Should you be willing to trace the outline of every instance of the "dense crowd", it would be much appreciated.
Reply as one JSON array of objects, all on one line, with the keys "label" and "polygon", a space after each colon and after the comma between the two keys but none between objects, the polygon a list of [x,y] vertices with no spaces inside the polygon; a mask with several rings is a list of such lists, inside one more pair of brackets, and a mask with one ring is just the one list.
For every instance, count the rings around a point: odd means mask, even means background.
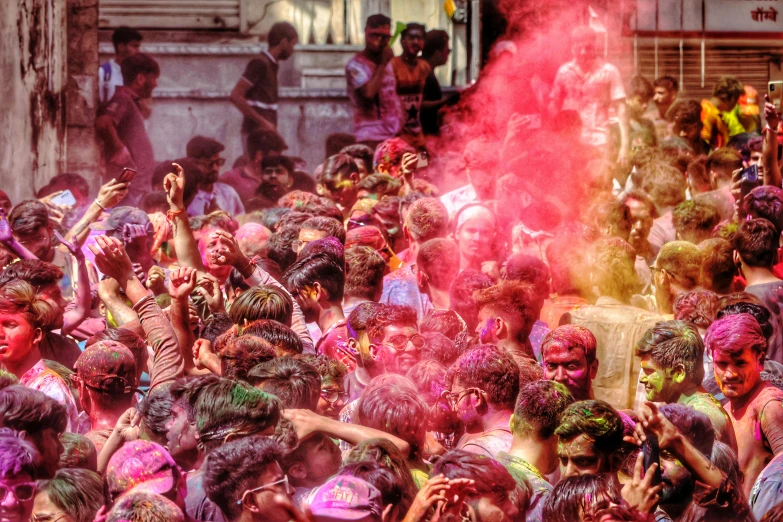
[{"label": "dense crowd", "polygon": [[578,27],[571,36],[572,58],[525,100],[526,113],[506,97],[506,110],[473,119],[481,102],[498,101],[520,48],[511,41],[498,42],[478,83],[460,94],[443,95],[434,70],[448,61],[448,33],[409,23],[401,35],[402,55],[394,57],[390,19],[378,14],[367,19],[366,46],[345,68],[356,133],[327,136],[325,160],[310,172],[301,158],[291,157],[277,127],[277,63],[291,57],[299,38],[291,25],[279,22],[269,31],[269,48],[249,64],[230,97],[243,116],[243,156],[227,169],[224,144],[210,137],[193,136],[180,160],[157,162],[145,126],[160,69],[154,59],[138,50],[143,36],[128,27],[114,32],[115,57],[99,70],[102,109],[95,127],[104,149],[106,180],[94,197],[87,180],[76,174],[59,174],[31,200],[13,202],[0,190],[0,522],[341,521],[384,522],[783,521],[783,264],[778,262],[783,215],[777,107],[734,77],[720,78],[711,98],[696,102],[680,94],[675,78],[623,80],[617,68],[599,57],[593,31]]}]

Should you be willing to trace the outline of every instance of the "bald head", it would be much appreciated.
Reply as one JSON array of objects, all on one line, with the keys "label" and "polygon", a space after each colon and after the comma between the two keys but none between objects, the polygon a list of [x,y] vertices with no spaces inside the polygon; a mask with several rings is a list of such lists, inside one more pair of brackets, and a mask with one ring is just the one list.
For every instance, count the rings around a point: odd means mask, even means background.
[{"label": "bald head", "polygon": [[235,237],[239,245],[240,249],[247,257],[251,258],[255,256],[265,256],[267,243],[272,233],[269,229],[262,225],[257,223],[246,223],[237,230]]}]

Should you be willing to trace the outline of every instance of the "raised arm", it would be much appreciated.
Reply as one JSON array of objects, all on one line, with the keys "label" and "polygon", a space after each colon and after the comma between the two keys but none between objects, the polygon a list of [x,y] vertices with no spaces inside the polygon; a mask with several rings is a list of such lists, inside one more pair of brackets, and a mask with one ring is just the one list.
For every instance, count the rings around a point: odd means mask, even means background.
[{"label": "raised arm", "polygon": [[709,487],[717,490],[721,487],[724,477],[721,471],[714,465],[697,449],[687,439],[658,409],[654,403],[646,402],[637,412],[639,420],[636,431],[637,441],[645,441],[648,434],[658,437],[659,449],[668,451],[683,463],[694,476],[694,478]]},{"label": "raised arm", "polygon": [[84,253],[80,247],[74,242],[67,241],[55,230],[55,235],[62,245],[62,247],[67,249],[77,262],[78,269],[73,308],[65,312],[63,326],[60,332],[64,335],[68,335],[80,325],[89,315],[91,309],[92,297],[90,289],[89,273]]},{"label": "raised arm", "polygon": [[357,89],[362,96],[367,99],[372,99],[376,97],[380,91],[383,83],[383,78],[387,64],[394,58],[394,53],[391,47],[387,46],[383,51],[381,61],[376,67],[369,81]]},{"label": "raised arm", "polygon": [[168,216],[172,223],[174,235],[174,242],[178,260],[180,265],[194,268],[202,272],[206,271],[201,260],[197,243],[190,229],[188,217],[184,201],[184,192],[185,182],[184,171],[180,165],[173,163],[176,173],[168,173],[163,182],[163,187],[167,194],[167,198],[170,208]]},{"label": "raised arm", "polygon": [[384,438],[393,443],[404,455],[408,455],[410,451],[410,445],[397,437],[385,432],[356,424],[350,424],[342,422],[319,415],[309,410],[299,409],[288,409],[283,411],[283,416],[293,423],[297,434],[300,439],[305,439],[317,432],[322,432],[331,437],[343,440],[353,445],[357,445],[366,440],[377,438]]},{"label": "raised arm", "polygon": [[120,183],[112,179],[102,186],[95,200],[91,203],[82,217],[68,232],[65,237],[66,240],[73,241],[79,246],[83,245],[90,233],[90,225],[99,219],[102,212],[110,209],[120,203],[127,193],[129,183]]},{"label": "raised arm", "polygon": [[0,243],[2,243],[16,255],[21,259],[39,259],[14,238],[12,231],[4,210],[0,208]]},{"label": "raised arm", "polygon": [[118,239],[99,235],[95,245],[90,245],[90,249],[94,253],[96,264],[102,273],[116,280],[120,288],[131,302],[146,336],[147,344],[153,348],[154,355],[150,363],[151,389],[159,385],[183,376],[183,359],[173,329],[154,299],[152,293],[147,290],[137,277],[122,244]]},{"label": "raised arm", "polygon": [[172,300],[170,309],[172,326],[173,326],[184,362],[184,373],[189,376],[195,367],[192,355],[192,348],[196,339],[190,326],[188,300],[196,285],[196,270],[189,267],[181,267],[171,272],[170,277],[169,294]]},{"label": "raised arm", "polygon": [[777,139],[780,117],[774,105],[770,100],[768,95],[765,94],[765,118],[767,122],[767,126],[763,131],[763,138],[762,163],[765,172],[764,183],[768,185],[773,185],[777,187],[781,187],[782,178],[780,167],[778,160],[778,149],[779,145]]},{"label": "raised arm", "polygon": [[302,340],[305,353],[312,353],[314,345],[310,336],[303,313],[297,302],[284,286],[249,259],[241,250],[235,238],[229,233],[223,230],[216,230],[211,233],[220,237],[227,246],[222,249],[211,262],[220,265],[230,265],[237,269],[245,279],[246,283],[252,286],[263,285],[269,285],[274,286],[284,291],[292,298],[293,304],[292,329]]}]

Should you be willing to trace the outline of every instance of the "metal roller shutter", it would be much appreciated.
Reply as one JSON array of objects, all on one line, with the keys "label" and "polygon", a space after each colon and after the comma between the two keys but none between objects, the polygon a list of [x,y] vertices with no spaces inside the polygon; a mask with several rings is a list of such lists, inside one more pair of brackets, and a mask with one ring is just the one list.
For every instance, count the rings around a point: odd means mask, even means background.
[{"label": "metal roller shutter", "polygon": [[[705,74],[704,87],[701,86],[701,48],[699,44],[685,44],[683,51],[683,84],[681,88],[684,95],[690,98],[699,99],[711,96],[713,86],[722,75],[734,75],[741,81],[752,86],[760,93],[766,93],[769,76],[769,65],[772,58],[779,56],[768,48],[742,48],[712,47],[708,43],[705,54]],[[679,42],[668,42],[659,44],[658,55],[658,77],[668,75],[680,80],[680,63]],[[638,65],[640,74],[651,80],[655,78],[655,56],[653,44],[639,43],[638,50]]]},{"label": "metal roller shutter", "polygon": [[101,28],[115,28],[123,25],[144,29],[208,29],[245,30],[244,0],[100,0],[99,24]]}]

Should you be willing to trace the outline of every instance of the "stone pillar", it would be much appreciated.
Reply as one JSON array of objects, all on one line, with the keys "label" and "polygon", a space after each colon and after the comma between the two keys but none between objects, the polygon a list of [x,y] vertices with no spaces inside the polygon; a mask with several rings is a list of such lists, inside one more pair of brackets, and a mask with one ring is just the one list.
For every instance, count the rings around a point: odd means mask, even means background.
[{"label": "stone pillar", "polygon": [[97,110],[98,70],[99,66],[98,47],[98,0],[67,0],[67,82],[65,86],[66,108],[66,171],[84,176],[95,190],[100,186],[100,153],[96,140],[94,126]]},{"label": "stone pillar", "polygon": [[63,144],[65,131],[64,116],[65,52],[65,3],[57,0],[15,0],[0,2],[0,89],[0,97],[3,101],[3,109],[0,113],[0,187],[9,194],[13,203],[29,198],[60,170],[64,162]]}]

